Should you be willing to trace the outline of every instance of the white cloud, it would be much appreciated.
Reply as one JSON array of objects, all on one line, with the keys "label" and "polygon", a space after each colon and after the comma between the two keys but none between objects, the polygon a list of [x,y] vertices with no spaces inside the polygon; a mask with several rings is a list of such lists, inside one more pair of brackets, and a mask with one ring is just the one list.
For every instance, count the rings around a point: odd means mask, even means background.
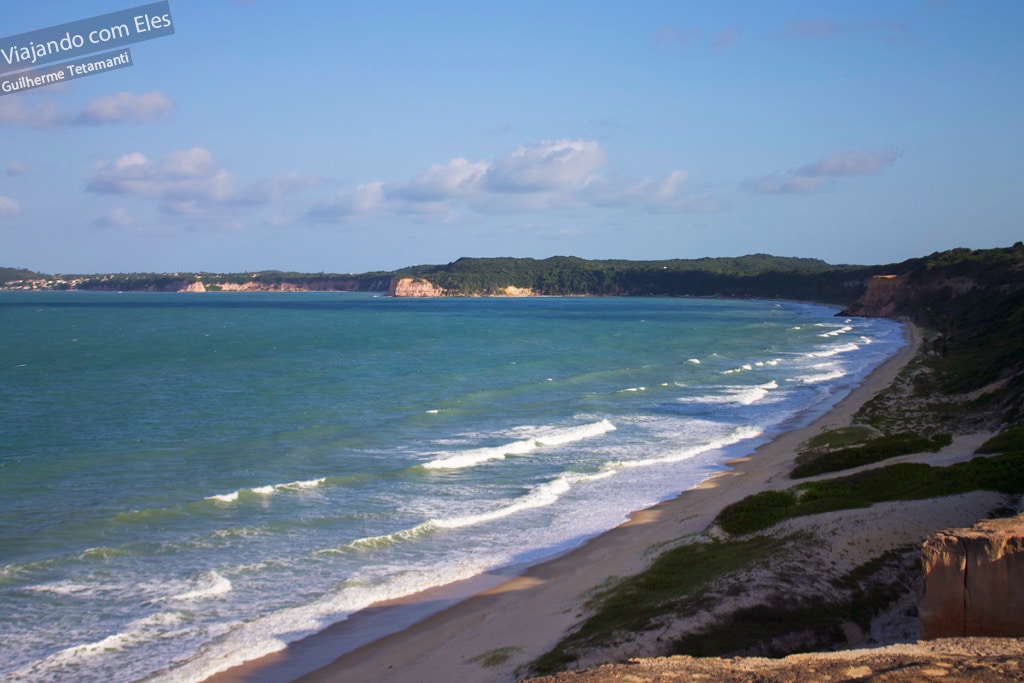
[{"label": "white cloud", "polygon": [[190,149],[171,152],[158,161],[150,161],[140,151],[124,155],[112,162],[101,162],[95,166],[87,182],[87,189],[98,193],[129,195],[165,201],[172,205],[195,205],[230,201],[236,190],[237,182],[229,173],[217,164],[208,149],[195,147]]},{"label": "white cloud", "polygon": [[0,195],[0,218],[8,218],[17,215],[20,211],[20,206],[18,202],[6,196]]},{"label": "white cloud", "polygon": [[33,106],[26,106],[18,96],[8,95],[0,97],[0,125],[41,129],[53,128],[71,121],[73,117],[69,114],[58,111],[55,102],[49,101]]},{"label": "white cloud", "polygon": [[93,124],[130,122],[143,123],[165,119],[173,110],[175,105],[168,97],[158,91],[155,91],[141,95],[125,92],[91,101],[82,111],[77,118],[80,123]]},{"label": "white cloud", "polygon": [[392,191],[395,196],[412,201],[440,201],[451,198],[468,196],[477,193],[482,179],[491,166],[487,161],[471,162],[463,158],[456,158],[445,164],[434,164],[406,185],[397,187]]},{"label": "white cloud", "polygon": [[521,146],[491,164],[483,178],[483,185],[487,190],[495,192],[548,192],[582,187],[605,162],[605,153],[597,142],[582,140],[559,140]]},{"label": "white cloud", "polygon": [[689,177],[685,171],[677,170],[660,179],[635,182],[617,182],[606,179],[600,179],[588,185],[583,195],[588,202],[596,206],[613,207],[638,207],[656,211],[679,211],[694,212],[713,211],[718,209],[718,202],[712,198],[691,193],[687,185]]},{"label": "white cloud", "polygon": [[383,204],[385,197],[382,182],[377,181],[360,185],[353,189],[342,190],[336,194],[325,203],[311,210],[308,217],[320,221],[333,221],[352,217],[368,213],[378,208]]},{"label": "white cloud", "polygon": [[23,175],[28,172],[29,168],[28,164],[21,162],[14,161],[9,163],[8,164],[5,170],[5,175],[13,177]]},{"label": "white cloud", "polygon": [[751,192],[767,194],[798,194],[814,192],[834,178],[849,176],[872,175],[878,173],[898,159],[898,153],[893,147],[878,151],[861,150],[834,154],[785,173],[773,173],[744,183],[744,188]]},{"label": "white cloud", "polygon": [[876,152],[862,150],[835,154],[800,168],[795,172],[799,175],[808,176],[828,176],[867,175],[876,173],[895,161],[898,156],[897,151],[893,148],[889,148]]},{"label": "white cloud", "polygon": [[427,215],[436,220],[451,221],[464,209],[480,213],[492,214],[537,211],[555,208],[638,207],[668,211],[714,211],[718,204],[706,197],[692,197],[686,190],[687,173],[677,170],[658,180],[632,181],[612,178],[600,173],[607,160],[605,150],[596,141],[563,139],[518,146],[508,153],[493,160],[472,161],[459,157],[444,163],[434,163],[410,181],[402,183],[371,182],[344,190],[307,212],[306,218],[317,221],[339,221],[358,217],[373,211]]},{"label": "white cloud", "polygon": [[[216,160],[210,149],[198,147],[172,151],[155,160],[138,151],[125,154],[112,160],[105,160],[96,164],[86,179],[86,189],[96,193],[144,199],[156,202],[161,213],[198,228],[222,229],[239,228],[245,224],[241,210],[247,207],[273,206],[276,215],[284,216],[288,196],[322,183],[318,177],[287,172],[252,182],[243,182]],[[118,209],[95,220],[94,225],[105,227],[124,227],[134,224],[134,218],[126,209]],[[354,211],[364,211],[372,208],[368,203],[356,201]]]},{"label": "white cloud", "polygon": [[132,122],[145,123],[165,118],[174,108],[173,102],[159,91],[143,94],[123,93],[94,100],[86,105],[78,115],[68,111],[59,111],[55,102],[50,100],[30,106],[24,103],[21,97],[14,95],[0,97],[0,125],[39,129],[51,129],[70,124],[92,124]]}]

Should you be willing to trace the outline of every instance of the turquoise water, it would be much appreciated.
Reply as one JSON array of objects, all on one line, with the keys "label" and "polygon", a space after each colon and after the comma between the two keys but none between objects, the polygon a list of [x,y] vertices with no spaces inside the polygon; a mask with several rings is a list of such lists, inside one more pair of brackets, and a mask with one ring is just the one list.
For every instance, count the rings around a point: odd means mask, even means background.
[{"label": "turquoise water", "polygon": [[833,308],[785,302],[672,299],[394,299],[362,294],[0,293],[0,624],[4,645],[0,681],[198,681],[216,670],[269,652],[373,603],[492,570],[537,562],[622,522],[627,514],[691,487],[773,435],[826,409],[903,344],[901,328],[891,321],[835,318]]}]

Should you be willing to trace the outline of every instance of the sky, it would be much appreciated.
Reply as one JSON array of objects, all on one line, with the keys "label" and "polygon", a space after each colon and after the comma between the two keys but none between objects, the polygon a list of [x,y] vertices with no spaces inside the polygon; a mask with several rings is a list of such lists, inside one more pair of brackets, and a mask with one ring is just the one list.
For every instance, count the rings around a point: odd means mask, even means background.
[{"label": "sky", "polygon": [[[244,271],[365,272],[491,256],[646,260],[764,253],[819,258],[834,264],[885,264],[949,249],[1009,246],[1024,236],[1024,2],[1009,0],[666,1],[282,2],[278,0],[169,0],[174,33],[131,45],[133,66],[0,97],[0,265],[54,273]],[[145,0],[39,0],[0,7],[0,36],[7,37],[145,4]]]}]

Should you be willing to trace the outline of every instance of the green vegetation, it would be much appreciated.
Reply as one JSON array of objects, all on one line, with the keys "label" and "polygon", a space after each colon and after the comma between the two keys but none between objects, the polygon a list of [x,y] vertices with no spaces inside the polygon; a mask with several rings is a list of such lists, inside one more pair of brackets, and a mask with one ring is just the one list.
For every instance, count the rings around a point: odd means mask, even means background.
[{"label": "green vegetation", "polygon": [[820,433],[808,440],[804,445],[804,451],[829,448],[842,448],[862,444],[875,437],[881,435],[877,430],[867,425],[857,425],[832,429]]},{"label": "green vegetation", "polygon": [[18,268],[0,267],[0,284],[22,280],[41,279],[49,278],[49,276],[41,273],[37,273],[27,269]]},{"label": "green vegetation", "polygon": [[[588,604],[594,613],[553,649],[532,663],[531,668],[542,675],[561,670],[576,660],[583,649],[608,644],[631,633],[660,629],[674,618],[706,610],[727,595],[736,596],[745,592],[747,584],[741,573],[758,566],[787,573],[786,562],[803,558],[814,537],[800,533],[784,536],[756,535],[730,540],[709,540],[684,545],[662,554],[647,572],[621,581],[595,595]],[[685,635],[667,646],[670,653],[697,656],[723,656],[741,653],[774,656],[786,654],[792,650],[772,649],[772,639],[794,633],[804,637],[803,647],[811,649],[843,642],[842,622],[852,621],[866,630],[871,619],[901,595],[918,560],[913,548],[900,548],[871,559],[831,583],[846,597],[833,602],[793,603],[781,597],[774,603],[737,610],[724,620],[700,632]],[[790,580],[801,581],[799,576],[789,576]]]},{"label": "green vegetation", "polygon": [[618,634],[656,629],[667,618],[706,607],[707,593],[713,581],[725,574],[778,555],[797,543],[798,538],[777,539],[764,536],[757,536],[747,539],[721,542],[717,541],[690,543],[662,553],[647,571],[622,580],[591,598],[588,604],[597,610],[576,631],[565,638],[555,648],[534,662],[532,668],[541,673],[559,670],[576,659],[575,652],[582,648],[603,643]]},{"label": "green vegetation", "polygon": [[[842,624],[850,620],[863,630],[869,629],[872,619],[901,595],[918,560],[915,548],[900,548],[871,559],[833,582],[849,597],[833,602],[814,601],[810,603],[796,604],[780,600],[775,604],[761,605],[735,611],[726,619],[698,633],[686,635],[674,642],[674,653],[695,656],[733,656],[739,654],[765,656],[784,656],[791,653],[793,647],[778,647],[774,642],[777,638],[789,636],[799,640],[802,650],[826,649],[846,642]],[[893,575],[904,578],[900,581],[892,581]]]},{"label": "green vegetation", "polygon": [[588,260],[572,257],[554,257],[542,260],[523,258],[463,258],[446,265],[417,266],[396,271],[396,277],[423,277],[452,295],[474,295],[498,293],[508,286],[531,289],[541,295],[587,295],[610,296],[663,295],[724,296],[802,299],[812,301],[849,303],[861,294],[864,280],[879,269],[847,266],[832,266],[820,260],[769,256],[764,253],[733,258],[678,259],[658,261]]},{"label": "green vegetation", "polygon": [[[984,490],[1015,494],[1024,493],[1024,452],[1018,451],[939,468],[921,464],[898,464],[832,480],[803,483],[787,491],[765,491],[726,508],[718,517],[718,525],[733,538],[688,543],[662,553],[646,572],[620,580],[597,592],[586,604],[593,613],[552,650],[533,662],[532,668],[541,674],[561,670],[576,660],[581,649],[605,645],[634,633],[659,629],[674,618],[708,609],[725,595],[739,595],[745,590],[743,578],[737,575],[772,560],[778,564],[804,556],[806,544],[814,541],[802,533],[782,537],[759,534],[787,518],[869,506],[875,502],[924,499]],[[672,652],[697,656],[719,656],[743,653],[774,656],[793,652],[792,648],[773,649],[772,639],[791,634],[802,636],[801,647],[808,650],[842,642],[841,623],[851,621],[866,629],[871,619],[905,591],[918,560],[914,549],[899,549],[871,559],[833,582],[845,597],[830,602],[794,603],[782,597],[775,603],[734,611],[727,619],[699,633],[686,635],[672,644]]]},{"label": "green vegetation", "polygon": [[797,457],[797,465],[793,470],[791,476],[795,479],[799,479],[853,468],[908,454],[924,452],[936,452],[952,443],[952,435],[942,434],[929,438],[910,432],[904,432],[872,439],[862,445],[826,451],[807,451]]},{"label": "green vegetation", "polygon": [[984,454],[991,453],[1004,453],[1018,451],[1024,451],[1024,426],[1010,427],[983,443],[975,452]]},{"label": "green vegetation", "polygon": [[390,281],[390,273],[339,274],[286,272],[280,271],[262,271],[253,273],[233,273],[223,274],[203,272],[166,274],[144,273],[115,274],[87,276],[64,276],[76,279],[75,289],[103,291],[178,291],[197,281],[202,281],[207,291],[220,291],[227,284],[240,285],[251,283],[265,289],[297,288],[318,291],[385,291]]},{"label": "green vegetation", "polygon": [[1024,452],[1015,452],[989,457],[982,457],[945,467],[937,467],[916,463],[900,463],[839,478],[801,484],[786,491],[768,491],[753,495],[724,509],[716,521],[726,533],[733,535],[749,534],[766,529],[783,520],[795,517],[839,510],[866,507],[878,502],[934,498],[981,490],[1015,494],[1024,493]]}]

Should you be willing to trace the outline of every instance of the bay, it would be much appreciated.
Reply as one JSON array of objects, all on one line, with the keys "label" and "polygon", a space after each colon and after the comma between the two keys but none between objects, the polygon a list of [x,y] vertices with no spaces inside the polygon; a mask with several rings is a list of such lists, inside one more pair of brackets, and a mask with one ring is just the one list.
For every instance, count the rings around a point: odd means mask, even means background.
[{"label": "bay", "polygon": [[6,646],[0,681],[198,681],[218,669],[273,651],[373,603],[489,571],[536,563],[622,522],[630,512],[670,497],[723,469],[723,462],[824,411],[904,343],[900,326],[892,321],[836,318],[830,307],[788,302],[659,298],[396,299],[360,293],[208,294],[0,293],[0,625]]}]

